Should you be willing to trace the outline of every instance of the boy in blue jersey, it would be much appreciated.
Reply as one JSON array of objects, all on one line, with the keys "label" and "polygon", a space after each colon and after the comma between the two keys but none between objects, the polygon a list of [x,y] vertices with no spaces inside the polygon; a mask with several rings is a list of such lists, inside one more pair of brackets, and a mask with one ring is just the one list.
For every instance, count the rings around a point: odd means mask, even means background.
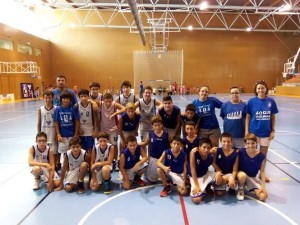
[{"label": "boy in blue jersey", "polygon": [[144,186],[144,182],[141,178],[142,174],[146,171],[147,167],[146,160],[147,162],[147,157],[146,153],[145,148],[140,145],[138,145],[137,140],[135,136],[129,136],[127,139],[127,148],[121,153],[119,163],[119,174],[122,180],[122,187],[126,190],[130,188],[132,184],[132,182],[135,182],[142,186]]},{"label": "boy in blue jersey", "polygon": [[196,113],[196,109],[195,105],[191,104],[188,104],[185,109],[185,113],[181,115],[181,116],[182,134],[184,138],[185,136],[186,138],[187,134],[185,130],[185,126],[188,121],[193,121],[195,125],[196,134],[198,134],[200,118],[200,116]]},{"label": "boy in blue jersey", "polygon": [[221,148],[217,148],[214,154],[214,162],[217,167],[216,172],[216,176],[215,178],[216,182],[214,190],[218,195],[223,195],[226,190],[229,189],[229,193],[235,195],[235,190],[237,186],[236,183],[236,177],[238,169],[238,151],[234,148],[232,146],[232,138],[231,134],[227,133],[222,133],[221,136],[220,141],[222,146]]},{"label": "boy in blue jersey", "polygon": [[[246,134],[244,139],[246,147],[239,150],[239,167],[237,176],[238,184],[238,189],[237,200],[244,200],[244,187],[248,192],[254,191],[255,195],[259,200],[264,201],[268,196],[265,185],[265,174],[266,156],[260,151],[257,148],[258,143],[257,138],[254,134],[250,133]],[[258,178],[257,175],[260,170],[261,179]]]},{"label": "boy in blue jersey", "polygon": [[147,147],[145,146],[149,145],[148,149],[149,151],[149,157],[148,164],[149,162],[148,168],[146,172],[146,177],[150,183],[154,183],[158,181],[159,176],[157,172],[157,161],[161,156],[164,151],[165,150],[169,148],[170,148],[170,142],[168,132],[164,131],[163,126],[163,122],[160,116],[153,116],[151,120],[152,128],[153,126],[153,131],[150,131],[145,141],[141,143],[141,145]]},{"label": "boy in blue jersey", "polygon": [[213,157],[210,152],[212,145],[212,141],[208,138],[201,138],[199,146],[193,149],[190,154],[190,168],[189,172],[191,187],[190,195],[193,203],[198,204],[200,203],[204,195],[206,195],[206,190],[210,185],[213,181],[215,176],[215,172],[207,170],[212,164],[215,169],[218,169],[213,161]]},{"label": "boy in blue jersey", "polygon": [[188,192],[185,183],[187,175],[187,164],[186,153],[183,151],[181,151],[182,145],[182,141],[180,137],[174,136],[171,140],[171,148],[164,151],[160,157],[157,162],[157,167],[158,167],[157,171],[164,186],[164,187],[160,194],[161,197],[166,197],[171,191],[171,183],[176,184],[177,186],[177,191],[180,195],[184,195]]}]

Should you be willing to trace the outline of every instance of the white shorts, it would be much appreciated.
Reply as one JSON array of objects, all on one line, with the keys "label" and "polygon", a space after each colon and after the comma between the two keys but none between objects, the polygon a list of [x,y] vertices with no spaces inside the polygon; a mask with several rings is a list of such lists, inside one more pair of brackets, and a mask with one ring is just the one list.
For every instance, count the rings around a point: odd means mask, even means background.
[{"label": "white shorts", "polygon": [[109,135],[109,143],[115,146],[117,146],[118,141],[118,137],[119,133],[117,129],[116,131],[114,131],[110,134]]},{"label": "white shorts", "polygon": [[[97,179],[97,184],[102,184],[103,183],[102,168],[100,169],[95,171],[96,181]],[[112,172],[113,171],[112,166],[110,166],[111,174]]]},{"label": "white shorts", "polygon": [[255,190],[253,189],[260,189],[258,190],[262,189],[261,184],[261,180],[259,178],[255,177],[251,177],[247,176],[246,179],[245,185],[245,189],[250,192],[253,191]]},{"label": "white shorts", "polygon": [[159,174],[157,172],[157,166],[156,162],[159,160],[153,157],[149,157],[148,166],[148,168],[145,174],[147,179],[151,182],[155,182],[158,181],[159,177]]},{"label": "white shorts", "polygon": [[126,142],[128,136],[137,136],[136,131],[135,133],[135,129],[134,131],[123,131],[123,133],[125,141]]},{"label": "white shorts", "polygon": [[[140,171],[148,166],[148,165],[149,164],[145,163],[140,166],[138,171],[136,172],[132,169],[134,168],[128,169],[126,169],[126,172],[128,177],[130,181],[133,181],[136,174]],[[119,172],[119,176],[123,181],[123,176],[120,170]]]},{"label": "white shorts", "polygon": [[58,153],[58,143],[56,142],[52,142],[54,143],[47,143],[48,146],[53,149],[53,153],[56,154]]},{"label": "white shorts", "polygon": [[257,137],[258,143],[260,146],[269,146],[271,141],[269,137]]},{"label": "white shorts", "polygon": [[168,132],[169,137],[171,138],[176,135],[175,129],[166,128],[164,127],[163,129]]},{"label": "white shorts", "polygon": [[141,140],[144,141],[148,138],[149,134],[149,132],[152,130],[140,130],[141,136]]},{"label": "white shorts", "polygon": [[236,148],[243,148],[245,145],[244,138],[233,138],[232,141],[233,141],[233,145],[232,146]]},{"label": "white shorts", "polygon": [[[228,191],[229,189],[229,188],[228,184],[222,184],[217,186],[213,189],[216,191]],[[230,173],[223,175],[222,173],[222,176],[227,176],[229,181],[232,177],[232,173]],[[236,186],[237,188],[237,185]]]},{"label": "white shorts", "polygon": [[70,149],[69,144],[70,141],[72,137],[62,137],[62,142],[58,142],[58,152],[61,153],[65,153]]},{"label": "white shorts", "polygon": [[201,192],[195,195],[193,193],[194,187],[195,189],[195,184],[193,179],[194,178],[190,177],[190,181],[191,187],[190,196],[193,198],[202,196],[205,191],[206,188],[208,184],[209,184],[214,180],[215,176],[215,172],[209,171],[202,177],[198,177],[198,182],[201,189]]},{"label": "white shorts", "polygon": [[[40,176],[42,180],[46,183],[48,182],[49,178],[49,173],[48,169],[44,167],[40,167],[41,173],[40,171]],[[60,178],[57,173],[56,171],[54,174],[54,176],[53,180],[57,180],[60,179]],[[32,173],[34,167],[30,167],[30,172]]]},{"label": "white shorts", "polygon": [[66,185],[71,184],[76,184],[76,186],[79,178],[80,171],[79,170],[80,168],[78,167],[73,170],[71,171],[68,171],[66,176],[64,180],[64,187],[66,187]]},{"label": "white shorts", "polygon": [[170,172],[166,174],[167,180],[169,177],[172,181],[174,185],[175,184],[180,187],[184,186],[184,182],[185,184],[183,173],[182,174],[178,174],[171,171],[172,172]]}]

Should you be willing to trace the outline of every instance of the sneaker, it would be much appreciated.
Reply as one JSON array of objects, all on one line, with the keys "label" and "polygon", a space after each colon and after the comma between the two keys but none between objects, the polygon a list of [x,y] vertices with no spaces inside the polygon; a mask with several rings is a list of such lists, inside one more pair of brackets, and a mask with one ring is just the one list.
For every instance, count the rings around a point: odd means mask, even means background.
[{"label": "sneaker", "polygon": [[105,182],[103,183],[104,187],[104,194],[110,194],[111,192],[110,182]]},{"label": "sneaker", "polygon": [[139,184],[141,186],[145,186],[145,182],[139,177],[141,176],[135,176],[134,178],[134,182]]},{"label": "sneaker", "polygon": [[236,196],[239,201],[245,200],[244,199],[244,192],[243,188],[239,188],[238,191],[238,192],[237,196]]},{"label": "sneaker", "polygon": [[81,182],[78,181],[77,186],[78,190],[78,194],[79,192],[81,194],[86,192],[85,188],[84,187],[84,182],[83,181]]},{"label": "sneaker", "polygon": [[160,196],[162,197],[166,197],[168,193],[172,192],[171,191],[171,187],[172,186],[168,185],[167,186],[166,185],[162,191],[161,190]]},{"label": "sneaker", "polygon": [[35,178],[35,182],[33,188],[33,190],[37,190],[40,189],[40,183],[41,181],[40,176],[39,178]]}]

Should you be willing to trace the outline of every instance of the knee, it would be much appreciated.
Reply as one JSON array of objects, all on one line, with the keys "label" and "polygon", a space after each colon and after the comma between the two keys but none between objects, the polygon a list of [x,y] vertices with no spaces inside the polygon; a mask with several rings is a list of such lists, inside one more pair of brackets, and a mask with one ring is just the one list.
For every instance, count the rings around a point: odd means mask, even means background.
[{"label": "knee", "polygon": [[200,204],[202,199],[202,197],[195,197],[197,198],[192,198],[192,202],[195,204]]},{"label": "knee", "polygon": [[38,166],[36,166],[32,168],[32,174],[35,176],[39,176],[41,172],[41,168]]},{"label": "knee", "polygon": [[74,186],[71,184],[67,184],[65,187],[65,191],[68,192],[72,192],[74,190]]}]

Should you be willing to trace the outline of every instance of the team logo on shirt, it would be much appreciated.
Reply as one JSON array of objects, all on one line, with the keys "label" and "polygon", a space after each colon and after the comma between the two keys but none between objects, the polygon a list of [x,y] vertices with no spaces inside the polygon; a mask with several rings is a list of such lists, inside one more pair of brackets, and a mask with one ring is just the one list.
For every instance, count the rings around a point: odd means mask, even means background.
[{"label": "team logo on shirt", "polygon": [[46,121],[46,123],[48,126],[51,125],[51,121]]},{"label": "team logo on shirt", "polygon": [[197,159],[196,162],[199,166],[200,163],[200,159]]},{"label": "team logo on shirt", "polygon": [[167,158],[170,160],[172,158],[171,155],[167,155]]}]

